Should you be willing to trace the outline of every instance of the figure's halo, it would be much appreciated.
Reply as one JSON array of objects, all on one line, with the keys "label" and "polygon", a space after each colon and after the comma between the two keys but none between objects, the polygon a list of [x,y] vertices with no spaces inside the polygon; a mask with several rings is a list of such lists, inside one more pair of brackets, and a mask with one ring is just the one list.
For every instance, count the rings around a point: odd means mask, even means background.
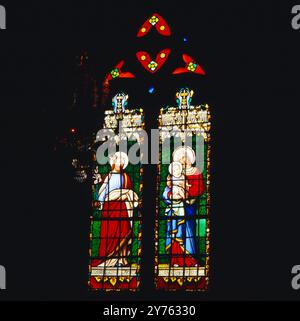
[{"label": "figure's halo", "polygon": [[123,152],[117,152],[110,157],[110,161],[109,162],[112,167],[112,165],[115,161],[116,162],[117,159],[120,159],[124,165],[123,168],[124,169],[128,166],[129,160],[127,154]]},{"label": "figure's halo", "polygon": [[190,147],[189,146],[185,147],[181,147],[176,148],[173,153],[172,157],[174,162],[179,162],[182,157],[183,156],[187,156],[190,161],[192,165],[195,161],[195,159],[196,159],[194,150]]},{"label": "figure's halo", "polygon": [[181,173],[183,168],[181,163],[176,161],[175,161],[173,162],[169,165],[169,173],[171,174],[173,173],[173,169],[175,166],[179,166]]}]

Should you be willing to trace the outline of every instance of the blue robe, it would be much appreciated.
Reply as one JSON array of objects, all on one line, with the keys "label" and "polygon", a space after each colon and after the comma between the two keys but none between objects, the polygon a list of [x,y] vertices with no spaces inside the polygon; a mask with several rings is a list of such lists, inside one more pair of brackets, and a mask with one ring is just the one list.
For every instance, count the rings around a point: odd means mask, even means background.
[{"label": "blue robe", "polygon": [[[168,250],[172,243],[172,233],[175,233],[175,238],[181,245],[184,249],[186,253],[192,255],[196,254],[195,229],[196,204],[191,205],[184,202],[185,217],[175,216],[175,218],[171,209],[167,213],[167,218],[166,241],[166,250]],[[169,199],[168,194],[171,190],[168,186],[166,186],[163,195],[163,200],[167,205],[171,205],[172,201]]]}]

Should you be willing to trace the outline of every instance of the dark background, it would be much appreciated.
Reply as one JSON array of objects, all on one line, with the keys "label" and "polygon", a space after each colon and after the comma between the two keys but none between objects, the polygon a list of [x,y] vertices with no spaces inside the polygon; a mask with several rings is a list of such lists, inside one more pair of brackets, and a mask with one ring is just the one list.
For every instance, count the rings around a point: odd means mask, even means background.
[{"label": "dark background", "polygon": [[[210,300],[292,300],[300,298],[300,293],[290,288],[292,265],[300,264],[298,232],[300,228],[298,201],[298,124],[300,60],[300,32],[291,28],[291,8],[295,3],[276,4],[272,1],[189,1],[179,2],[93,1],[78,4],[63,2],[29,2],[15,4],[2,2],[7,11],[7,31],[0,31],[0,116],[1,146],[0,263],[7,269],[7,291],[0,291],[0,300]],[[90,198],[89,186],[74,184],[67,160],[52,151],[56,138],[73,125],[86,129],[90,118],[101,126],[101,110],[91,115],[87,110],[80,124],[73,124],[68,112],[72,93],[74,58],[83,50],[88,50],[100,85],[107,71],[124,57],[126,68],[138,75],[137,80],[119,82],[113,90],[123,89],[130,93],[130,106],[142,105],[145,109],[148,128],[155,127],[157,114],[161,106],[174,103],[174,94],[179,87],[187,85],[195,89],[194,103],[208,103],[211,107],[213,119],[212,190],[212,243],[210,289],[205,293],[164,293],[154,291],[153,276],[153,246],[155,166],[149,166],[146,171],[144,208],[142,289],[136,294],[121,293],[113,294],[90,293],[87,288],[88,266]],[[154,77],[146,73],[135,61],[135,51],[146,49],[154,55],[160,49],[172,47],[172,53],[166,65]],[[171,38],[161,38],[154,33],[138,41],[135,36],[140,25],[156,10],[170,23],[173,34]],[[180,56],[183,51],[195,57],[208,74],[204,77],[180,76],[173,78],[169,73],[183,63]],[[153,84],[156,89],[155,95],[148,95],[147,88]],[[188,43],[182,43],[183,35],[188,37]]]}]

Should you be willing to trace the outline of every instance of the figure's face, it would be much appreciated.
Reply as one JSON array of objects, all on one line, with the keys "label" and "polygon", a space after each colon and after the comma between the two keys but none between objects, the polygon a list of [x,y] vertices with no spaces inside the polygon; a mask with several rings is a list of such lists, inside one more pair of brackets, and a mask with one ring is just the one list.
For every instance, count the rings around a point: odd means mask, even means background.
[{"label": "figure's face", "polygon": [[191,163],[190,159],[184,155],[183,155],[180,160],[181,164],[187,169],[191,167],[192,164]]},{"label": "figure's face", "polygon": [[181,175],[181,170],[180,166],[176,165],[175,164],[172,168],[172,172],[173,176],[178,177],[182,176]]},{"label": "figure's face", "polygon": [[124,166],[124,161],[120,158],[119,157],[117,158],[116,159],[114,163],[114,170],[118,172],[120,172]]}]

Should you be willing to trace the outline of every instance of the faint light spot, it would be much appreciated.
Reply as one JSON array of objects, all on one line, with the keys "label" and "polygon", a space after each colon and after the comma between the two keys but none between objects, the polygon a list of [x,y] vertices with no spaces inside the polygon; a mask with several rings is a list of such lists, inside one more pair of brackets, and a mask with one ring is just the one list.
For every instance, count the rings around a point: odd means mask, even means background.
[{"label": "faint light spot", "polygon": [[149,93],[152,94],[154,93],[155,89],[152,85],[148,90]]},{"label": "faint light spot", "polygon": [[188,42],[188,38],[187,37],[183,37],[183,41],[186,42]]},{"label": "faint light spot", "polygon": [[76,128],[71,128],[70,131],[73,135],[74,134],[76,133]]}]

